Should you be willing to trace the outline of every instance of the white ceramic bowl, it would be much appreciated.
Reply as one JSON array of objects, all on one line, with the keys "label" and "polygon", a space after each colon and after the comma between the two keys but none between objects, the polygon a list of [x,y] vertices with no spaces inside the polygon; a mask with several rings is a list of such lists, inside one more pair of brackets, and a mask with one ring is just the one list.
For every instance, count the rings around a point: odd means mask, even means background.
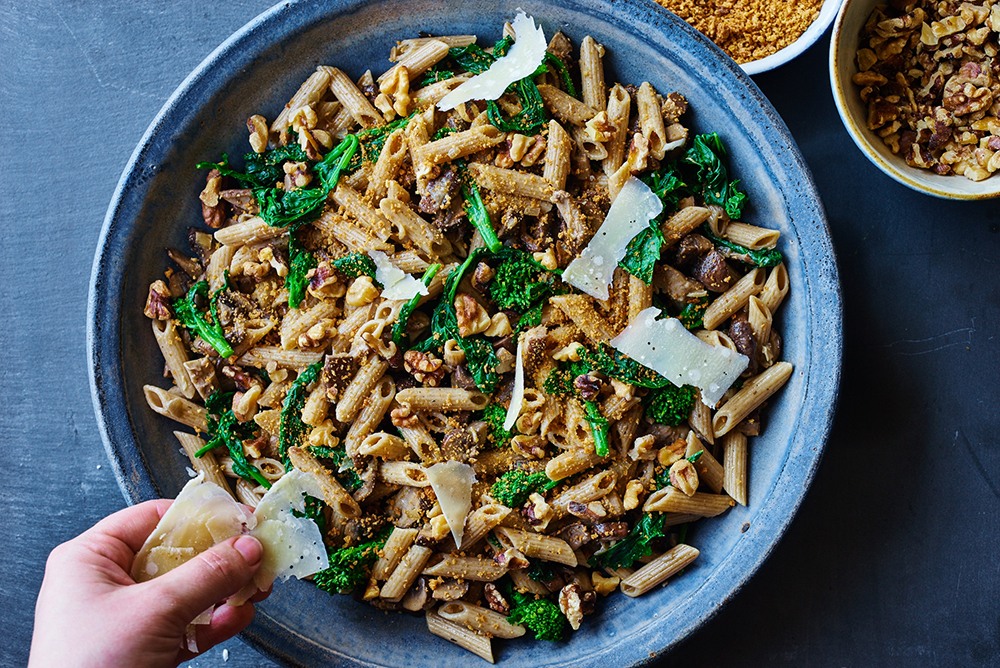
[{"label": "white ceramic bowl", "polygon": [[978,200],[1000,196],[1000,176],[992,176],[978,183],[957,175],[939,175],[927,170],[909,166],[901,155],[894,154],[876,133],[867,128],[868,108],[860,97],[858,88],[851,80],[857,69],[855,58],[860,44],[860,31],[880,0],[846,0],[840,10],[835,22],[831,41],[829,67],[832,91],[840,115],[852,139],[867,157],[883,172],[903,185],[924,193],[947,199]]},{"label": "white ceramic bowl", "polygon": [[740,65],[747,74],[754,75],[774,69],[788,62],[802,53],[818,41],[836,17],[839,9],[844,0],[824,0],[819,16],[795,42],[775,53],[762,59]]}]

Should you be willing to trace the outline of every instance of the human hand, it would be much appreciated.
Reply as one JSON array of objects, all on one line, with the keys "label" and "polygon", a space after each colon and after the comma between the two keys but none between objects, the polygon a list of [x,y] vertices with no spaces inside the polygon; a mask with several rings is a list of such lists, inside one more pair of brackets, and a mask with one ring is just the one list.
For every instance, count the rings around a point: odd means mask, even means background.
[{"label": "human hand", "polygon": [[[136,584],[129,574],[136,553],[171,504],[170,500],[153,500],[131,507],[109,516],[78,537],[56,547],[49,556],[37,602],[29,667],[171,668],[197,655],[182,647],[186,627],[196,616],[233,594],[250,582],[261,563],[262,547],[255,537],[241,536],[224,541],[173,570],[147,582]],[[204,651],[244,629],[254,617],[254,602],[264,599],[266,591],[240,607],[221,605],[214,610],[210,624],[195,626],[198,651]]]}]

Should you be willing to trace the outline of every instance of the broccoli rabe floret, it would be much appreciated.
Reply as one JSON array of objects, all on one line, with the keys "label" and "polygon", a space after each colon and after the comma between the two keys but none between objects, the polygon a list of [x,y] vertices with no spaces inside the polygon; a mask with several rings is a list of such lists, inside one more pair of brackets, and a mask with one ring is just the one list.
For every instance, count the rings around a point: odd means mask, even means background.
[{"label": "broccoli rabe floret", "polygon": [[532,473],[519,469],[513,469],[504,474],[496,481],[491,490],[492,496],[501,503],[509,507],[519,507],[524,504],[530,495],[552,482],[544,472]]},{"label": "broccoli rabe floret", "polygon": [[536,599],[534,595],[514,591],[511,596],[512,600],[512,608],[507,620],[514,624],[522,624],[530,629],[538,640],[559,641],[563,639],[568,621],[553,601],[544,598]]},{"label": "broccoli rabe floret", "polygon": [[314,575],[313,580],[317,587],[331,594],[340,593],[344,594],[353,591],[366,583],[369,577],[371,565],[378,559],[378,552],[384,545],[387,534],[370,541],[356,546],[329,551],[329,557],[330,567]]},{"label": "broccoli rabe floret", "polygon": [[496,448],[505,447],[509,445],[514,432],[503,427],[506,416],[506,412],[503,407],[497,404],[489,404],[483,411],[482,418],[488,427],[488,440]]},{"label": "broccoli rabe floret", "polygon": [[689,417],[695,401],[695,388],[688,385],[678,387],[670,384],[665,387],[651,391],[651,398],[646,409],[646,416],[658,423],[673,426],[678,425]]}]

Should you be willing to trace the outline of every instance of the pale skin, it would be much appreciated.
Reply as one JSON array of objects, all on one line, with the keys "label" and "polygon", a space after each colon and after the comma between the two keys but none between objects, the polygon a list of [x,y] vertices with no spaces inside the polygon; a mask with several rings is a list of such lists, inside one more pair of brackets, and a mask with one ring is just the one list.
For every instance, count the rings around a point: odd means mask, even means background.
[{"label": "pale skin", "polygon": [[56,547],[49,556],[36,607],[34,630],[28,668],[46,668],[52,666],[83,668],[172,668],[196,655],[181,646],[188,623],[215,604],[211,624],[197,626],[197,647],[202,652],[235,635],[249,624],[254,615],[254,601],[261,601],[269,592],[260,593],[239,608],[221,604],[251,581],[261,562],[262,548],[258,540],[248,535],[228,539],[168,573],[138,585],[128,576],[135,554],[173,501],[156,499],[114,513],[78,537]]}]

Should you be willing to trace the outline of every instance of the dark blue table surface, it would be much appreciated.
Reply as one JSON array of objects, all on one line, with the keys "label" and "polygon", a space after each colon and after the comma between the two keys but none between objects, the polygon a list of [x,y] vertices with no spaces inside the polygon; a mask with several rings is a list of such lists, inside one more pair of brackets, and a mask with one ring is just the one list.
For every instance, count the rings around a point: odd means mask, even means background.
[{"label": "dark blue table surface", "polygon": [[[796,519],[768,562],[733,601],[659,665],[792,667],[1000,665],[1000,436],[1000,344],[995,335],[1000,322],[1000,216],[996,202],[964,203],[932,199],[904,188],[877,171],[853,145],[836,114],[827,73],[827,38],[792,63],[754,78],[788,124],[815,176],[829,216],[844,288],[846,350],[840,405],[823,464]],[[182,79],[224,39],[271,4],[269,0],[233,0],[224,3],[136,0],[6,2],[0,3],[0,345],[0,470],[8,471],[0,491],[0,531],[9,545],[0,575],[0,666],[24,665],[30,643],[34,602],[48,551],[124,505],[97,432],[87,381],[85,326],[87,284],[104,213],[124,165],[151,119]],[[231,640],[188,665],[220,666],[224,647],[229,653],[228,667],[275,665],[238,640]]]}]

